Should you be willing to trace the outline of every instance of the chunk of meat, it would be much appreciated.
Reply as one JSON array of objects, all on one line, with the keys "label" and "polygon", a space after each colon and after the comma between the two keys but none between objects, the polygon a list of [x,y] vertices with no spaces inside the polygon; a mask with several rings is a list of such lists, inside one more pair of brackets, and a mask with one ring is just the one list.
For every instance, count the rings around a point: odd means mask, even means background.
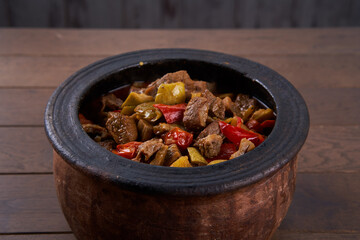
[{"label": "chunk of meat", "polygon": [[256,107],[258,104],[256,99],[252,98],[248,95],[244,94],[238,94],[234,103],[237,108],[242,112],[246,111],[249,107],[254,106]]},{"label": "chunk of meat", "polygon": [[153,126],[145,120],[141,119],[138,122],[137,126],[139,135],[140,135],[140,140],[143,142],[148,140],[152,138],[153,134]]},{"label": "chunk of meat", "polygon": [[109,139],[102,141],[98,142],[99,145],[105,148],[110,151],[113,151],[111,150],[115,149],[116,145],[115,141],[111,139]]},{"label": "chunk of meat", "polygon": [[138,136],[138,133],[135,120],[131,117],[122,114],[118,112],[110,112],[108,116],[109,116],[106,122],[106,127],[109,132],[112,136],[118,145],[119,144],[124,144],[136,140]]},{"label": "chunk of meat", "polygon": [[160,149],[156,154],[154,159],[150,162],[150,165],[154,165],[163,166],[164,164],[165,158],[167,153],[168,147],[167,145],[163,145]]},{"label": "chunk of meat", "polygon": [[86,124],[82,124],[82,127],[87,134],[93,139],[98,142],[111,138],[111,136],[106,129],[100,126],[95,124],[88,123]]},{"label": "chunk of meat", "polygon": [[185,70],[180,70],[180,71],[169,73],[158,79],[147,86],[142,92],[148,95],[155,97],[156,94],[159,86],[164,83],[169,83],[182,82],[185,84],[185,88],[186,98],[190,99],[192,91],[193,92],[201,92],[207,89],[207,83],[204,81],[193,81]]},{"label": "chunk of meat", "polygon": [[118,98],[113,94],[111,93],[101,97],[100,100],[102,106],[101,107],[101,111],[109,111],[116,110],[120,109],[123,102],[120,98]]},{"label": "chunk of meat", "polygon": [[212,134],[216,134],[222,136],[223,138],[223,134],[221,132],[219,125],[217,121],[213,121],[215,122],[210,123],[205,129],[201,131],[197,138],[197,140],[198,140]]},{"label": "chunk of meat", "polygon": [[232,159],[240,156],[254,149],[255,147],[254,143],[253,143],[245,138],[243,138],[240,143],[238,151],[237,151],[230,156],[230,159]]},{"label": "chunk of meat", "polygon": [[138,147],[138,152],[136,156],[133,160],[138,162],[142,162],[142,161],[146,162],[158,151],[164,146],[162,139],[158,139],[154,138],[143,143]]},{"label": "chunk of meat", "polygon": [[208,99],[209,105],[209,113],[212,115],[217,117],[221,119],[224,119],[225,115],[225,106],[223,102],[220,98],[213,95],[210,91],[206,89],[202,94],[202,97],[204,97]]},{"label": "chunk of meat", "polygon": [[183,121],[185,128],[194,131],[196,131],[200,130],[206,126],[207,117],[208,117],[209,104],[207,99],[203,97],[193,97],[189,102],[185,110],[184,115]]},{"label": "chunk of meat", "polygon": [[153,127],[153,131],[155,135],[161,135],[168,132],[177,127],[182,129],[181,125],[175,124],[159,123],[159,124]]},{"label": "chunk of meat", "polygon": [[165,159],[164,166],[169,166],[179,158],[182,156],[180,151],[176,144],[172,144],[168,146],[168,148]]},{"label": "chunk of meat", "polygon": [[198,140],[198,141],[193,145],[198,147],[202,155],[207,158],[212,158],[216,156],[220,153],[221,145],[222,145],[223,139],[220,135],[214,134],[212,134]]},{"label": "chunk of meat", "polygon": [[225,111],[231,113],[235,116],[240,116],[242,115],[241,112],[240,108],[236,107],[236,105],[234,103],[231,99],[231,98],[227,96],[223,99],[222,100],[223,103],[225,107]]}]

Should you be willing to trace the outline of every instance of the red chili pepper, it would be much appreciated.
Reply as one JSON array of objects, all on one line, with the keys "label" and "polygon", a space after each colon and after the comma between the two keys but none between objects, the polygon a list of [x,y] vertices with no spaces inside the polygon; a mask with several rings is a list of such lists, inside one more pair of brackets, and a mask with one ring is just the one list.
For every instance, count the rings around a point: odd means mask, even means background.
[{"label": "red chili pepper", "polygon": [[135,157],[136,155],[137,150],[140,144],[142,144],[142,142],[137,142],[133,141],[135,142],[130,142],[125,144],[121,144],[117,145],[116,150],[111,151],[113,152],[113,153],[128,159],[131,159]]},{"label": "red chili pepper", "polygon": [[263,128],[260,123],[261,122],[256,121],[258,120],[252,119],[250,120],[246,123],[246,125],[247,127],[252,130],[258,132],[262,132]]},{"label": "red chili pepper", "polygon": [[231,143],[223,143],[221,146],[219,154],[215,157],[207,159],[208,162],[210,162],[214,160],[224,159],[228,160],[232,154],[238,150],[238,148],[235,144]]},{"label": "red chili pepper", "polygon": [[173,105],[157,104],[154,104],[153,106],[159,109],[163,114],[167,123],[171,123],[178,122],[182,121],[186,105],[185,103],[181,104]]},{"label": "red chili pepper", "polygon": [[181,129],[177,127],[166,133],[163,137],[164,143],[167,145],[174,144],[174,143],[181,149],[179,150],[184,150],[191,145],[193,138],[193,134],[192,134]]},{"label": "red chili pepper", "polygon": [[221,131],[229,140],[237,145],[239,145],[241,141],[241,139],[245,138],[252,142],[257,146],[263,142],[265,138],[261,135],[257,133],[245,130],[241,128],[235,127],[222,121],[219,121],[219,126],[221,130]]},{"label": "red chili pepper", "polygon": [[261,127],[264,128],[273,128],[275,124],[275,120],[265,120],[265,121],[261,123]]}]

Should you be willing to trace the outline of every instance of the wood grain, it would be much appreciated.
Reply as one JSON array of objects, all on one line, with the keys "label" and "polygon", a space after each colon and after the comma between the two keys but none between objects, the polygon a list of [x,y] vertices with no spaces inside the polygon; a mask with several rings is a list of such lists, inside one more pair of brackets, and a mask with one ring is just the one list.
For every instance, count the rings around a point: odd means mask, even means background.
[{"label": "wood grain", "polygon": [[0,173],[34,173],[52,172],[52,149],[45,135],[45,130],[41,127],[32,128],[30,127],[8,127],[4,128],[0,128],[0,149]]},{"label": "wood grain", "polygon": [[278,230],[273,237],[272,240],[359,240],[360,238],[360,233],[316,233],[296,232],[289,232]]},{"label": "wood grain", "polygon": [[203,30],[199,29],[187,30],[144,30],[140,31],[132,30],[88,30],[40,29],[36,31],[32,29],[24,29],[20,31],[13,29],[0,29],[0,55],[25,55],[40,56],[44,55],[69,56],[80,56],[112,55],[141,49],[164,48],[174,47],[179,48],[194,48],[212,50],[241,56],[242,55],[317,54],[325,54],[329,55],[340,54],[360,54],[360,44],[358,40],[360,28],[343,28],[339,29],[303,29],[297,30],[293,29],[259,30]]},{"label": "wood grain", "polygon": [[55,232],[70,231],[70,230],[60,209],[55,192],[54,180],[52,175],[10,175],[6,176],[0,176],[0,217],[0,233],[31,232]]},{"label": "wood grain", "polygon": [[0,240],[25,240],[23,239],[30,240],[50,240],[48,239],[55,240],[76,240],[75,236],[71,233],[59,233],[55,234],[28,234],[4,235],[0,235]]},{"label": "wood grain", "polygon": [[358,233],[360,232],[360,202],[360,187],[359,189],[360,176],[358,173],[354,174],[332,173],[317,173],[315,174],[307,173],[298,174],[296,190],[294,195],[294,199],[290,207],[286,217],[279,229],[291,231],[318,232],[332,232],[349,233],[353,232]]},{"label": "wood grain", "polygon": [[[358,224],[360,220],[360,204],[358,200],[360,197],[360,190],[357,185],[360,180],[360,174],[324,173],[318,174],[300,173],[298,175],[296,192],[288,213],[280,227],[280,231],[313,232],[331,232],[340,234],[353,233],[360,233],[360,228]],[[2,204],[0,206],[0,233],[31,232],[67,232],[69,229],[59,207],[55,193],[55,189],[52,175],[4,175],[0,177],[0,201]]]},{"label": "wood grain", "polygon": [[[360,62],[360,55],[352,54],[343,54],[341,55],[273,55],[269,56],[251,55],[245,55],[241,56],[251,60],[256,61],[273,69],[288,79],[297,88],[309,87],[313,88],[318,87],[325,87],[330,88],[341,87],[360,87],[360,80],[355,76],[360,76],[360,67],[352,63]],[[81,68],[107,56],[58,56],[0,56],[0,87],[56,87],[69,76]]]},{"label": "wood grain", "polygon": [[[300,91],[304,98],[308,106],[312,125],[356,125],[359,123],[358,119],[360,119],[360,112],[355,110],[360,104],[360,98],[356,97],[360,95],[360,88],[338,88],[334,89],[330,88],[301,88]],[[44,110],[47,102],[54,89],[24,88],[25,89],[15,88],[2,88],[0,91],[0,125],[6,126],[21,125],[42,125]],[[339,108],[347,114],[339,114]]]},{"label": "wood grain", "polygon": [[[360,145],[360,126],[311,126],[309,134],[305,144],[299,154],[298,159],[298,172],[304,173],[325,172],[360,173],[360,163],[357,158],[360,154],[360,149],[356,146]],[[42,127],[5,127],[0,129],[0,150],[0,174],[19,173],[37,173],[52,172],[52,151]],[[21,151],[19,151],[19,143],[21,146]]]}]

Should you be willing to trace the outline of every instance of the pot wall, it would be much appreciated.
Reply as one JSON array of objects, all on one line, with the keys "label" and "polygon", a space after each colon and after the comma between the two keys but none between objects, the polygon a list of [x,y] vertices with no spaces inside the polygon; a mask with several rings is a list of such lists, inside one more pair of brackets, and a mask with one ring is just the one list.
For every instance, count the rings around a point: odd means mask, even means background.
[{"label": "pot wall", "polygon": [[200,197],[186,197],[144,194],[125,190],[111,183],[98,180],[75,170],[56,153],[54,153],[54,171],[57,193],[64,214],[71,228],[78,239],[238,239],[270,239],[284,217],[292,199],[295,187],[296,163],[296,158],[291,160],[274,174],[254,184],[233,191],[220,194]]}]

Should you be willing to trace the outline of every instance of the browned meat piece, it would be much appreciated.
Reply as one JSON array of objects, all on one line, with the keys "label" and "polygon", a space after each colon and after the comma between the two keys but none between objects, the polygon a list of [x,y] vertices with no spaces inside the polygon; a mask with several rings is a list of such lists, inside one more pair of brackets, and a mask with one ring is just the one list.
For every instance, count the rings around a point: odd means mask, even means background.
[{"label": "browned meat piece", "polygon": [[101,107],[101,111],[109,111],[116,110],[120,109],[123,102],[120,98],[118,98],[113,94],[111,93],[101,97],[100,101],[102,105]]},{"label": "browned meat piece", "polygon": [[240,108],[237,107],[231,99],[230,97],[225,97],[222,101],[225,107],[226,112],[232,113],[234,115],[238,116],[242,116],[242,114]]},{"label": "browned meat piece", "polygon": [[216,134],[222,136],[222,135],[219,125],[217,121],[215,121],[211,123],[202,131],[201,131],[197,138],[197,140],[198,140],[212,134]]},{"label": "browned meat piece", "polygon": [[150,163],[150,165],[154,165],[163,166],[164,164],[165,158],[167,153],[168,147],[167,145],[163,145],[160,149],[156,154],[154,160],[153,159]]},{"label": "browned meat piece", "polygon": [[159,123],[159,124],[153,127],[153,131],[155,135],[161,135],[177,127],[182,128],[180,125],[176,124]]},{"label": "browned meat piece", "polygon": [[206,89],[202,94],[202,97],[204,97],[208,99],[209,103],[209,114],[217,117],[221,119],[224,119],[225,115],[225,106],[221,99],[219,97],[215,97],[210,91]]},{"label": "browned meat piece", "polygon": [[103,141],[103,140],[111,138],[111,136],[106,129],[98,125],[94,124],[89,124],[90,123],[86,124],[82,124],[82,126],[85,132],[93,139],[98,142]]},{"label": "browned meat piece", "polygon": [[136,140],[138,136],[138,133],[135,120],[131,117],[122,114],[118,112],[110,112],[108,118],[106,122],[106,127],[109,132],[112,136],[118,145],[119,144],[124,144]]},{"label": "browned meat piece", "polygon": [[164,166],[169,166],[179,158],[182,156],[179,149],[178,148],[176,144],[173,144],[169,145],[165,159]]},{"label": "browned meat piece", "polygon": [[206,126],[206,121],[208,116],[209,104],[207,99],[203,97],[193,97],[189,102],[185,110],[184,115],[183,122],[186,129],[188,129],[192,131],[196,131],[200,130]]},{"label": "browned meat piece", "polygon": [[139,162],[145,161],[146,162],[158,151],[161,149],[164,144],[163,143],[162,139],[158,139],[154,138],[145,142],[140,145],[139,144],[137,156],[133,159],[132,160]]},{"label": "browned meat piece", "polygon": [[242,112],[247,110],[250,106],[257,106],[257,101],[249,96],[249,95],[242,94],[238,94],[234,103],[237,108]]},{"label": "browned meat piece", "polygon": [[202,155],[207,158],[212,158],[218,155],[220,151],[220,150],[223,140],[221,136],[216,134],[212,134],[198,140],[198,141],[193,145],[198,147]]},{"label": "browned meat piece", "polygon": [[190,99],[192,91],[193,92],[201,92],[207,89],[207,83],[204,81],[193,81],[185,70],[175,72],[167,74],[148,85],[142,92],[146,94],[155,97],[156,94],[159,86],[164,83],[166,83],[183,82],[185,85],[185,91],[187,99]]},{"label": "browned meat piece", "polygon": [[243,138],[240,143],[238,151],[237,151],[230,156],[230,159],[232,159],[240,156],[254,149],[255,147],[255,145],[250,141],[245,138]]},{"label": "browned meat piece", "polygon": [[109,139],[102,141],[98,142],[98,144],[110,151],[113,151],[111,150],[115,149],[116,145],[115,141],[111,139]]},{"label": "browned meat piece", "polygon": [[140,119],[137,124],[138,130],[140,136],[140,140],[143,142],[148,140],[152,138],[153,134],[153,126],[145,120],[141,119]]}]

